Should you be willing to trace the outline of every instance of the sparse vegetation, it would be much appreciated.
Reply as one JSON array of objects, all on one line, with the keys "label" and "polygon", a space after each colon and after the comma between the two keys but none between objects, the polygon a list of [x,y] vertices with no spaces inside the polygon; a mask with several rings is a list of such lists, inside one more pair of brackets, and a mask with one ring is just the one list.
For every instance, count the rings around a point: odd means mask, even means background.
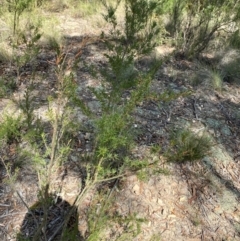
[{"label": "sparse vegetation", "polygon": [[222,42],[220,38],[216,39],[218,35],[219,37],[225,30],[228,36],[237,36],[235,27],[239,20],[239,3],[235,1],[201,1],[194,2],[186,0],[187,1],[162,1],[165,9],[164,13],[170,17],[166,27],[170,36],[174,37],[177,49],[182,54],[190,58],[199,56],[206,49],[210,50],[214,45],[211,43],[218,42],[217,48],[221,47]]},{"label": "sparse vegetation", "polygon": [[0,138],[1,140],[5,140],[8,143],[19,142],[21,138],[22,116],[21,118],[21,115],[17,116],[13,116],[8,114],[5,114],[2,119],[0,127]]},{"label": "sparse vegetation", "polygon": [[[94,145],[87,169],[81,161],[78,165],[87,172],[86,184],[76,197],[74,204],[81,205],[82,198],[99,183],[114,180],[125,175],[126,164],[125,159],[129,154],[133,140],[133,136],[130,130],[132,121],[130,115],[134,110],[136,105],[142,101],[148,92],[149,85],[156,70],[156,65],[147,73],[138,73],[134,70],[134,58],[139,55],[145,54],[154,48],[153,37],[158,32],[156,22],[151,22],[151,17],[157,5],[152,2],[148,3],[142,0],[135,6],[134,2],[130,0],[126,2],[125,28],[122,33],[118,28],[118,24],[115,20],[115,12],[111,12],[112,6],[104,4],[108,14],[105,18],[112,26],[111,36],[116,40],[107,42],[108,54],[106,54],[109,71],[102,69],[100,72],[103,78],[103,84],[101,89],[91,89],[92,92],[101,103],[101,116],[97,117],[76,94],[77,86],[74,82],[74,69],[71,70],[70,74],[66,74],[68,69],[75,65],[76,57],[71,61],[67,60],[68,52],[64,52],[56,40],[52,46],[56,52],[56,58],[53,64],[56,74],[56,94],[50,98],[48,115],[52,132],[50,139],[42,130],[38,133],[42,136],[37,143],[32,142],[35,135],[28,135],[36,125],[36,121],[42,121],[35,118],[33,100],[31,93],[34,88],[34,68],[32,72],[32,85],[27,89],[19,106],[23,113],[26,131],[21,130],[8,118],[6,125],[1,127],[5,131],[2,135],[10,141],[14,138],[20,140],[27,133],[28,146],[24,151],[33,167],[37,172],[39,180],[39,196],[44,212],[43,219],[39,227],[28,237],[23,233],[19,236],[36,240],[46,235],[48,211],[47,199],[52,189],[52,177],[68,157],[70,152],[70,141],[63,137],[68,130],[72,120],[68,113],[72,113],[74,106],[79,107],[82,112],[93,118],[95,138]],[[33,57],[37,56],[39,49],[36,45],[41,36],[39,28],[31,27],[34,33],[29,36],[19,33],[19,18],[23,11],[28,7],[27,3],[22,6],[22,11],[17,12],[18,16],[14,20],[14,35],[18,34],[17,40],[13,46],[14,52],[18,53],[21,42],[25,45],[24,52],[16,55],[13,62],[16,66],[18,86],[21,78],[21,68],[27,64]],[[87,240],[98,240],[100,234],[96,236],[98,232],[99,219],[105,218],[101,216],[106,213],[100,213],[101,217],[89,217],[95,224],[93,228],[90,224]],[[126,229],[135,219],[138,230],[133,232],[134,237],[139,231],[138,219],[128,216]],[[71,209],[62,228],[63,234],[73,209]],[[127,101],[123,100],[122,96],[128,90],[130,94]],[[56,108],[51,108],[51,102],[56,104]],[[130,72],[126,74],[126,69]],[[144,17],[140,16],[144,13]]]},{"label": "sparse vegetation", "polygon": [[168,152],[166,154],[168,161],[181,163],[189,161],[190,162],[201,160],[203,158],[207,155],[208,155],[212,145],[210,139],[206,135],[198,136],[190,131],[188,130],[178,130],[174,132],[173,131],[170,142],[170,148]]},{"label": "sparse vegetation", "polygon": [[[238,83],[239,71],[239,57],[236,53],[230,62],[228,55],[215,58],[207,59],[205,51],[213,51],[215,47],[227,48],[239,48],[239,3],[234,1],[197,1],[196,5],[189,1],[119,0],[83,1],[67,0],[63,1],[25,0],[5,0],[0,3],[0,22],[4,22],[6,29],[0,33],[0,98],[11,99],[15,105],[16,111],[7,106],[0,118],[0,142],[1,166],[6,172],[5,179],[14,187],[26,165],[37,178],[38,186],[38,200],[36,206],[29,206],[20,192],[13,188],[18,197],[28,211],[27,217],[35,224],[31,227],[31,232],[25,227],[20,229],[16,240],[122,240],[133,239],[141,233],[141,226],[149,221],[131,210],[127,213],[121,212],[116,200],[118,185],[126,177],[135,175],[140,183],[134,193],[139,196],[142,192],[142,184],[154,176],[172,175],[171,165],[186,165],[190,162],[194,163],[210,155],[213,143],[209,133],[199,135],[191,131],[188,124],[183,129],[174,131],[168,138],[168,126],[179,119],[174,117],[169,102],[175,101],[180,105],[177,107],[180,117],[185,108],[190,108],[195,122],[206,125],[202,128],[208,131],[207,121],[202,121],[197,115],[206,107],[201,104],[193,106],[193,111],[186,103],[188,99],[206,79],[215,93],[224,93],[225,82]],[[60,13],[65,13],[74,18],[85,18],[89,20],[97,11],[101,11],[105,23],[103,33],[98,36],[85,36],[85,30],[77,36],[62,35]],[[69,167],[79,174],[71,204],[66,203],[58,197],[64,193],[63,183]],[[207,73],[207,77],[191,75],[189,80],[179,74],[179,68],[190,68],[191,62],[194,58],[206,60],[206,64],[197,66]],[[152,59],[146,64],[143,59],[152,55],[158,42],[171,43],[176,47],[172,56]],[[58,218],[49,223],[53,208],[68,205],[55,231],[51,227]],[[87,226],[85,232],[79,233],[77,229],[78,221],[73,218],[81,208],[84,209]],[[104,53],[96,62],[89,52],[89,45]],[[164,74],[157,81],[161,82],[161,78],[169,78],[169,83],[151,85],[160,70]],[[143,145],[151,154],[136,154],[133,149]],[[172,69],[172,76],[164,64],[181,59]],[[194,226],[201,225],[202,219],[197,216],[191,220]],[[148,240],[160,240],[164,231],[153,235]],[[161,123],[158,127],[149,132],[150,127]],[[227,113],[228,122],[233,121],[231,115]],[[225,134],[230,135],[232,130],[225,129]],[[192,202],[198,195],[193,191]],[[95,84],[85,82],[86,78],[91,80]],[[164,204],[157,198],[154,202]],[[86,202],[87,196],[91,196],[91,200]],[[160,215],[166,215],[163,208]]]},{"label": "sparse vegetation", "polygon": [[222,73],[217,72],[219,71],[213,70],[211,74],[212,84],[212,86],[215,90],[220,91],[222,90],[223,82],[223,78],[221,74]]}]

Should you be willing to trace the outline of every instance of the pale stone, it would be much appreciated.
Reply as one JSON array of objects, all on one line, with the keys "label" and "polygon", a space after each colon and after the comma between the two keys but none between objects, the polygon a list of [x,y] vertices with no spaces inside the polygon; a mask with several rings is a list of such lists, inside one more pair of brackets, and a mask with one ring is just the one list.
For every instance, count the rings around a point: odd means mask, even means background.
[{"label": "pale stone", "polygon": [[141,194],[140,193],[140,188],[138,184],[136,184],[134,185],[132,191],[133,189],[133,193],[135,193],[137,195]]},{"label": "pale stone", "polygon": [[187,198],[186,196],[182,196],[181,198],[180,196],[180,200],[179,198],[180,202],[184,202],[188,199]]},{"label": "pale stone", "polygon": [[159,198],[158,197],[157,202],[158,204],[162,206],[164,205],[163,201]]}]

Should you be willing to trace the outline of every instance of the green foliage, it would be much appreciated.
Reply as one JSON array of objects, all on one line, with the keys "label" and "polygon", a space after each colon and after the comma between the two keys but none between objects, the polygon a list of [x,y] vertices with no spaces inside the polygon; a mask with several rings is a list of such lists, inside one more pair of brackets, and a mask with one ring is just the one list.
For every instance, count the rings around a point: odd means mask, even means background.
[{"label": "green foliage", "polygon": [[[115,167],[121,167],[127,154],[133,142],[132,121],[130,115],[134,110],[137,104],[141,102],[148,94],[149,85],[160,64],[158,61],[148,72],[143,74],[134,67],[135,57],[148,53],[154,48],[155,44],[153,40],[154,34],[157,34],[159,30],[154,22],[152,22],[152,16],[157,6],[156,2],[140,0],[136,2],[129,0],[125,2],[125,26],[122,32],[119,26],[115,14],[120,1],[117,1],[116,5],[107,5],[105,1],[103,3],[107,10],[107,14],[104,17],[106,21],[112,25],[112,29],[110,32],[110,37],[105,40],[108,53],[106,54],[107,60],[107,67],[100,70],[101,75],[103,78],[103,85],[99,88],[91,88],[91,90],[101,104],[102,116],[94,121],[96,129],[95,148],[97,160],[101,159],[105,170],[101,169],[101,173],[105,171],[108,176],[110,172],[116,173]],[[128,97],[123,97],[128,91]],[[112,171],[106,168],[113,168]],[[102,33],[102,38],[106,35]]]},{"label": "green foliage", "polygon": [[[43,209],[50,205],[47,198],[48,188],[59,165],[66,161],[71,151],[71,139],[80,132],[79,124],[73,117],[74,108],[78,107],[90,120],[94,129],[93,133],[95,138],[93,148],[89,154],[84,153],[77,164],[86,169],[86,180],[82,180],[85,186],[81,191],[77,198],[81,197],[101,182],[108,182],[125,174],[126,170],[135,172],[140,179],[145,179],[150,175],[146,170],[155,164],[145,160],[131,160],[128,155],[134,143],[133,121],[131,116],[137,105],[146,98],[156,101],[169,101],[182,96],[189,96],[190,92],[177,93],[170,90],[163,93],[149,93],[149,87],[152,79],[161,63],[157,61],[145,74],[138,70],[135,60],[142,55],[150,53],[156,44],[155,38],[159,33],[159,28],[154,18],[157,10],[172,14],[172,25],[168,26],[170,33],[174,36],[181,51],[188,56],[198,54],[205,50],[215,34],[227,18],[217,18],[217,9],[222,11],[222,6],[215,1],[211,4],[206,1],[200,1],[194,6],[191,1],[162,1],[167,5],[162,10],[156,1],[138,0],[125,0],[125,15],[123,28],[118,24],[116,14],[120,0],[114,5],[108,5],[103,1],[107,11],[105,19],[112,27],[110,34],[103,34],[102,36],[107,48],[106,58],[107,58],[106,68],[99,70],[104,83],[100,87],[91,89],[92,93],[100,103],[101,115],[95,114],[79,96],[73,71],[68,76],[65,72],[73,66],[68,65],[68,52],[61,48],[56,38],[50,39],[51,48],[56,52],[55,70],[57,77],[57,90],[51,98],[56,108],[49,107],[50,127],[44,132],[42,120],[35,118],[33,100],[30,88],[26,90],[23,101],[18,105],[24,114],[20,117],[5,116],[0,125],[0,140],[5,140],[9,143],[18,142],[23,138],[28,141],[28,149],[22,151],[22,157],[27,157],[38,174],[43,203]],[[88,211],[88,226],[87,240],[91,241],[103,239],[104,232],[111,224],[116,223],[123,227],[123,232],[116,240],[132,240],[139,234],[141,225],[145,220],[137,217],[135,214],[124,217],[111,210],[113,204],[108,201],[108,197],[102,196]],[[18,0],[8,2],[12,4],[10,9],[14,14],[14,32],[17,40],[12,45],[16,55],[12,58],[20,77],[19,69],[34,58],[39,53],[38,42],[41,38],[40,25],[29,24],[26,31],[19,31],[19,19],[23,11],[28,8],[30,2],[37,6],[42,4],[42,0],[30,1]],[[170,147],[166,155],[168,161],[182,163],[188,161],[199,160],[209,153],[211,142],[206,136],[196,136],[191,131],[176,131],[171,137]],[[219,73],[213,73],[213,84],[215,88],[220,90],[222,84]],[[164,168],[151,169],[151,174],[169,174],[169,170]],[[66,232],[62,236],[63,240],[74,240],[75,234]],[[237,72],[235,66],[232,70],[230,66],[228,71],[226,67],[226,75],[232,75]],[[160,154],[161,146],[153,146],[151,152]],[[4,81],[2,85],[4,89],[2,94],[0,85],[0,94],[4,95],[9,90]],[[64,10],[65,3],[56,1],[59,6]],[[159,240],[159,235],[153,235],[150,240]],[[24,45],[24,51],[20,53],[19,43]],[[227,7],[223,12],[228,12]]]},{"label": "green foliage", "polygon": [[[24,15],[24,11],[29,10],[34,0],[7,0],[8,7],[9,13],[13,18],[13,34],[8,37],[10,41],[7,47],[9,54],[8,58],[12,65],[15,69],[17,73],[17,77],[15,80],[16,87],[19,83],[21,75],[21,68],[28,63],[31,63],[31,66],[34,70],[34,58],[38,55],[39,51],[38,43],[42,35],[40,32],[41,23],[33,19],[33,15],[29,14],[28,18],[20,22],[20,17]],[[32,78],[35,73],[32,70]]]},{"label": "green foliage", "polygon": [[125,13],[125,27],[124,31],[125,35],[122,40],[128,45],[131,46],[130,50],[134,53],[135,50],[137,55],[149,53],[155,47],[155,43],[153,41],[154,37],[158,34],[160,30],[157,26],[157,24],[152,18],[157,7],[158,6],[156,1],[137,0],[127,0],[125,7],[126,8]]},{"label": "green foliage", "polygon": [[27,9],[28,9],[32,1],[33,0],[7,0],[8,4],[8,8],[9,12],[13,12],[13,35],[15,35],[17,30],[19,26],[19,19],[21,14]]},{"label": "green foliage", "polygon": [[129,124],[128,120],[121,111],[116,112],[112,112],[112,113],[107,115],[103,115],[100,119],[96,121],[97,131],[97,140],[96,140],[99,148],[98,149],[98,155],[101,157],[105,157],[111,153],[113,153],[119,150],[123,151],[123,150],[127,148],[131,142],[131,138]]},{"label": "green foliage", "polygon": [[[77,132],[80,125],[73,123],[72,112],[75,107],[79,107],[84,114],[93,119],[94,133],[95,138],[92,153],[86,158],[88,162],[87,173],[86,188],[80,193],[78,198],[98,183],[119,177],[127,170],[136,171],[140,178],[146,178],[148,174],[144,169],[151,165],[145,160],[131,160],[127,157],[134,142],[134,133],[132,129],[132,120],[131,116],[136,106],[149,96],[149,86],[154,75],[162,62],[157,62],[144,74],[136,68],[135,60],[142,55],[150,53],[156,45],[155,37],[159,34],[159,28],[154,20],[155,12],[158,6],[157,1],[137,0],[125,0],[125,20],[123,30],[117,21],[116,12],[119,2],[114,6],[105,5],[107,12],[104,19],[113,26],[109,36],[102,34],[108,51],[106,55],[107,61],[107,67],[100,70],[100,74],[103,79],[103,85],[99,88],[91,89],[93,93],[101,104],[101,116],[95,115],[79,96],[72,71],[68,76],[65,71],[72,67],[67,60],[68,53],[53,38],[52,46],[56,53],[55,71],[57,78],[57,92],[50,98],[57,108],[49,107],[50,125],[48,133],[44,132],[42,121],[34,116],[34,106],[30,88],[26,90],[23,100],[19,106],[23,113],[24,135],[24,140],[28,140],[28,147],[21,156],[28,158],[38,175],[43,209],[47,209],[49,205],[48,198],[49,187],[52,183],[52,178],[59,165],[63,164],[71,152],[70,143],[73,132]],[[29,24],[26,31],[19,31],[19,19],[21,15],[29,6],[30,2],[39,5],[43,1],[17,0],[11,2],[11,10],[14,14],[14,34],[16,38],[12,46],[16,54],[13,60],[16,66],[18,78],[20,75],[20,68],[31,61],[39,52],[38,43],[41,37],[40,26]],[[89,211],[89,227],[87,240],[100,240],[102,233],[110,222],[115,222],[121,225],[124,230],[117,240],[133,239],[139,234],[141,223],[145,221],[134,214],[124,217],[115,213],[108,213],[110,204],[107,199],[103,206],[95,205],[94,209]],[[6,138],[9,143],[15,140],[19,141],[23,136],[21,132],[22,118],[17,121],[8,116],[0,126],[0,138]],[[176,98],[176,94],[169,92],[158,96],[158,100],[170,100]],[[23,44],[25,48],[23,52],[19,51],[19,44]],[[167,173],[166,169],[158,169],[158,173]],[[63,238],[70,238],[69,233],[64,233]],[[155,152],[160,151],[155,148]],[[83,158],[78,159],[83,162]],[[81,167],[82,163],[78,163]],[[34,79],[34,72],[32,78]]]},{"label": "green foliage", "polygon": [[[110,84],[111,90],[109,94],[109,102],[114,102],[116,105],[121,99],[123,92],[137,86],[138,84],[139,76],[138,72],[134,67],[134,62],[135,58],[141,55],[149,53],[155,47],[155,43],[154,39],[160,31],[156,23],[152,18],[158,3],[153,1],[137,0],[138,1],[127,0],[125,3],[125,23],[123,31],[118,25],[115,14],[120,1],[117,1],[116,6],[108,6],[105,1],[104,4],[107,9],[107,13],[104,17],[106,21],[112,25],[112,29],[110,33],[110,40],[105,41],[109,53],[105,55],[108,60],[108,65],[106,69],[101,70],[101,73],[106,83]],[[105,38],[104,32],[101,37]],[[104,96],[104,93],[100,95]]]},{"label": "green foliage", "polygon": [[97,0],[86,1],[78,0],[53,0],[51,1],[47,0],[35,0],[35,2],[40,2],[34,4],[34,7],[41,6],[45,11],[54,12],[62,12],[66,11],[68,15],[69,15],[75,18],[79,18],[88,17],[101,10],[101,1]]},{"label": "green foliage", "polygon": [[[217,0],[211,1],[195,1],[195,2],[188,0],[181,1],[177,0],[171,6],[169,10],[170,19],[169,24],[167,28],[171,36],[175,38],[177,49],[179,51],[183,54],[188,57],[196,57],[209,47],[218,33],[223,29],[229,32],[229,37],[232,32],[230,29],[232,23],[238,22],[240,17],[239,13],[240,5],[238,2],[225,0],[221,1]],[[166,1],[164,1],[167,5]]]},{"label": "green foliage", "polygon": [[157,168],[154,170],[154,174],[162,174],[167,176],[171,174],[170,170],[166,168]]},{"label": "green foliage", "polygon": [[125,163],[127,167],[129,167],[132,171],[136,171],[140,170],[149,166],[149,161],[147,160],[134,160],[127,158],[126,157]]},{"label": "green foliage", "polygon": [[223,80],[222,74],[218,71],[214,70],[211,73],[211,79],[212,85],[215,90],[220,91],[222,90]]},{"label": "green foliage", "polygon": [[13,43],[13,47],[16,48],[18,47],[18,44],[22,44],[26,46],[24,50],[24,55],[20,58],[22,58],[22,65],[26,64],[27,63],[32,60],[32,57],[37,55],[39,51],[38,43],[42,35],[42,33],[40,33],[41,24],[39,21],[36,23],[35,24],[30,22],[30,20],[29,20],[23,30],[21,30],[19,29],[16,41],[17,42]]},{"label": "green foliage", "polygon": [[240,30],[238,29],[234,31],[231,36],[230,35],[228,39],[229,45],[229,46],[235,49],[240,49]]},{"label": "green foliage", "polygon": [[169,3],[165,1],[164,4],[166,9],[168,9],[169,12],[167,13],[170,13],[170,17],[171,19],[168,24],[167,29],[172,37],[173,36],[175,35],[175,38],[178,39],[178,32],[176,31],[180,31],[181,27],[181,20],[182,14],[184,7],[185,1],[175,0],[177,1],[168,1],[172,3],[173,4],[169,4]]},{"label": "green foliage", "polygon": [[212,146],[210,138],[204,135],[200,136],[198,136],[195,134],[188,130],[178,130],[174,132],[171,134],[170,147],[166,154],[167,159],[169,162],[173,162],[182,163],[188,161],[196,161],[201,159],[208,155]]},{"label": "green foliage", "polygon": [[140,234],[141,230],[141,227],[142,223],[146,222],[146,219],[142,218],[138,218],[136,213],[125,217],[121,217],[120,215],[120,220],[118,217],[118,222],[119,222],[122,227],[123,225],[124,230],[121,235],[117,238],[118,241],[122,241],[127,240],[130,238],[132,239],[136,237]]},{"label": "green foliage", "polygon": [[79,96],[77,89],[78,86],[74,79],[73,73],[70,73],[70,75],[64,77],[64,79],[62,87],[63,94],[68,98],[70,103],[71,103],[75,106],[80,108],[84,115],[91,117],[93,114],[91,110]]},{"label": "green foliage", "polygon": [[150,241],[161,241],[161,234],[159,233],[157,234],[153,234],[151,237]]},{"label": "green foliage", "polygon": [[105,197],[105,201],[103,197],[102,196],[103,199],[101,203],[100,204],[96,204],[91,208],[88,211],[88,232],[89,234],[87,238],[85,239],[88,241],[96,241],[101,240],[101,236],[104,235],[104,232],[108,226],[110,221],[111,215],[109,211],[111,205],[109,200]]},{"label": "green foliage", "polygon": [[15,82],[13,78],[6,78],[3,76],[4,77],[0,77],[0,98],[3,97],[7,96],[17,89],[16,80]]},{"label": "green foliage", "polygon": [[4,97],[7,93],[7,87],[5,85],[3,78],[1,78],[0,81],[0,98]]},{"label": "green foliage", "polygon": [[159,154],[161,150],[161,147],[157,144],[155,144],[151,146],[151,150],[150,150],[152,154]]},{"label": "green foliage", "polygon": [[156,92],[153,92],[147,96],[147,99],[157,101],[169,102],[174,100],[180,97],[187,97],[191,95],[193,91],[189,90],[178,92],[171,90],[173,89],[168,89],[166,90],[160,94]]},{"label": "green foliage", "polygon": [[0,41],[0,63],[5,63],[9,62],[9,59],[10,61],[12,57],[10,51],[10,50],[7,43]]},{"label": "green foliage", "polygon": [[[149,52],[155,47],[154,36],[158,34],[159,30],[152,18],[157,6],[156,2],[140,0],[138,1],[127,0],[125,3],[125,21],[124,28],[119,27],[117,22],[116,11],[120,2],[119,0],[113,5],[108,5],[103,1],[107,14],[103,17],[112,27],[109,38],[106,34],[101,34],[104,40],[108,51],[105,55],[107,59],[107,63],[106,68],[100,70],[100,74],[104,82],[101,87],[90,89],[101,105],[101,116],[94,119],[95,137],[94,153],[92,162],[95,166],[94,171],[94,180],[102,180],[111,178],[125,172],[125,168],[139,170],[139,175],[141,175],[140,170],[149,164],[143,161],[130,161],[127,157],[134,141],[134,136],[131,114],[134,110],[137,104],[143,101],[149,94],[149,86],[154,75],[158,69],[161,63],[157,62],[151,67],[147,73],[142,73],[135,68],[135,59],[140,56]],[[100,240],[107,224],[109,220],[113,223],[117,221],[124,227],[124,233],[116,240],[125,240],[126,237],[134,238],[140,231],[140,225],[143,220],[136,217],[135,215],[124,218],[115,214],[114,217],[108,215],[106,209],[94,210],[94,216],[89,215],[90,220],[89,227],[89,235],[87,240]]]},{"label": "green foliage", "polygon": [[19,142],[21,139],[21,133],[22,121],[22,117],[20,116],[16,117],[8,114],[5,114],[0,124],[0,140],[6,140],[7,143]]},{"label": "green foliage", "polygon": [[33,99],[30,94],[31,93],[31,89],[29,88],[28,87],[24,94],[24,98],[22,103],[19,104],[20,109],[22,110],[24,115],[26,119],[27,128],[31,128],[34,118],[34,112],[33,114],[34,108],[32,104],[33,100]]},{"label": "green foliage", "polygon": [[41,145],[42,139],[42,134],[44,130],[43,125],[43,124],[40,118],[36,118],[36,117],[34,113],[34,98],[32,94],[33,89],[35,88],[33,86],[29,86],[25,91],[23,98],[23,100],[19,101],[14,100],[14,101],[22,112],[22,129],[21,134],[22,138],[32,144],[35,143],[39,143],[37,144]]},{"label": "green foliage", "polygon": [[68,8],[70,8],[70,12],[73,16],[74,17],[79,18],[77,17],[81,18],[86,16],[90,16],[99,11],[100,11],[101,7],[101,0],[100,1],[98,0],[84,1],[80,1],[70,0],[72,1],[68,1]]},{"label": "green foliage", "polygon": [[[37,23],[37,25],[32,24],[28,22],[29,23],[25,26],[24,30],[19,30],[17,35],[13,38],[12,46],[13,58],[12,60],[17,72],[17,78],[19,79],[21,75],[20,71],[21,67],[22,67],[28,63],[32,62],[31,63],[33,69],[32,74],[31,72],[33,78],[35,73],[34,64],[34,58],[38,55],[39,51],[38,43],[42,35],[40,32],[40,23]],[[25,46],[20,52],[19,44],[23,44]]]},{"label": "green foliage", "polygon": [[[105,191],[100,191],[95,197],[92,203],[90,208],[88,210],[88,229],[87,236],[84,240],[91,241],[106,240],[110,233],[112,240],[130,240],[137,236],[140,232],[142,223],[146,221],[145,219],[137,217],[136,213],[125,216],[120,215],[114,207],[114,203],[113,192],[109,190],[106,194]],[[123,228],[123,231],[119,232],[120,231],[114,229],[117,225]],[[114,231],[110,230],[113,226]]]},{"label": "green foliage", "polygon": [[191,219],[192,224],[197,227],[198,226],[202,224],[202,220],[197,216],[193,217]]}]

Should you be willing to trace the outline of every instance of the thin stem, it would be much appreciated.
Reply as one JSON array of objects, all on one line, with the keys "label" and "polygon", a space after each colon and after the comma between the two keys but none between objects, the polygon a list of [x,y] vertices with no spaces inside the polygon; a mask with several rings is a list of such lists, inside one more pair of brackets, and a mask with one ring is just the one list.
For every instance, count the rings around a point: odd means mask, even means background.
[{"label": "thin stem", "polygon": [[[13,187],[14,191],[16,191],[17,194],[24,206],[27,208],[28,212],[29,213],[31,214],[38,228],[38,223],[36,218],[35,216],[27,204],[23,199],[19,192]],[[12,178],[12,176],[3,158],[1,157],[0,157],[3,164],[5,168],[10,179]]]}]

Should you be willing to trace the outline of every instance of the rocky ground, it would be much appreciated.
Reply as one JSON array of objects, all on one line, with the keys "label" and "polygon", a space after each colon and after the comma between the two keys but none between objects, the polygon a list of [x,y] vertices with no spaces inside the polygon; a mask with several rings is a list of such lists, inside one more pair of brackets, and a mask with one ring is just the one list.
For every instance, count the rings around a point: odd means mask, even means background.
[{"label": "rocky ground", "polygon": [[[166,172],[156,174],[149,167],[147,180],[140,181],[134,173],[124,178],[119,186],[114,186],[112,194],[114,201],[114,210],[123,215],[134,215],[145,220],[142,225],[140,234],[130,239],[145,241],[153,240],[184,241],[212,240],[217,241],[229,240],[234,241],[240,240],[240,111],[240,86],[235,83],[223,83],[222,91],[215,91],[211,85],[210,76],[205,63],[198,61],[189,61],[171,56],[172,49],[166,46],[160,46],[154,51],[153,56],[166,59],[155,76],[151,88],[160,95],[167,88],[177,93],[191,89],[191,94],[186,97],[181,97],[167,103],[152,99],[145,102],[136,109],[134,116],[136,128],[142,132],[137,138],[138,145],[134,151],[134,155],[140,158],[148,157],[149,161],[159,160],[159,169]],[[16,189],[25,202],[30,206],[37,201],[37,178],[28,167],[24,166],[19,175],[13,189],[9,183],[3,182],[7,175],[5,169],[1,165],[0,180],[0,234],[1,240],[15,240],[15,236],[21,227],[27,209],[15,191]],[[168,144],[169,133],[176,127],[181,128],[188,128],[197,133],[205,132],[213,138],[214,144],[210,155],[196,163],[176,164],[166,164],[161,152],[154,154],[150,152],[151,146],[157,144],[164,150]],[[86,28],[89,23],[85,20],[60,17],[60,28],[70,49],[69,54],[75,54],[81,49],[81,42],[84,36],[90,39],[89,43],[84,48],[81,58],[98,66],[104,64],[103,48],[97,37],[101,31],[98,27]],[[54,58],[54,54],[46,50],[39,53],[37,66],[36,83],[39,87],[35,93],[36,113],[44,119],[47,108],[47,97],[54,89],[54,68],[49,64]],[[62,198],[71,204],[79,189],[79,181],[81,174],[74,163],[80,153],[88,148],[91,132],[80,133],[78,137],[82,144],[70,158],[69,163],[66,167],[66,173],[62,180],[56,179],[56,187],[60,182],[64,185],[60,193]],[[79,89],[92,108],[98,110],[98,102],[90,97],[85,86],[95,86],[99,84],[99,80],[93,78],[84,68],[80,62],[76,77]],[[86,209],[93,199],[93,195],[89,195],[78,213],[79,232],[83,235],[87,232]],[[5,98],[0,100],[0,109],[2,114],[5,109],[12,113],[17,113],[17,107],[13,101]],[[28,82],[28,70],[25,70],[19,90],[14,93],[14,98],[21,99]],[[152,55],[139,61],[138,68],[145,69],[152,62]],[[14,144],[1,153],[2,159],[6,154],[14,160],[15,148]],[[1,73],[12,75],[11,69],[5,65],[0,65]],[[111,232],[116,234],[123,232],[122,227],[115,226]],[[85,120],[79,113],[79,119]],[[113,233],[108,240],[113,240]],[[44,80],[41,76],[47,76]]]}]

